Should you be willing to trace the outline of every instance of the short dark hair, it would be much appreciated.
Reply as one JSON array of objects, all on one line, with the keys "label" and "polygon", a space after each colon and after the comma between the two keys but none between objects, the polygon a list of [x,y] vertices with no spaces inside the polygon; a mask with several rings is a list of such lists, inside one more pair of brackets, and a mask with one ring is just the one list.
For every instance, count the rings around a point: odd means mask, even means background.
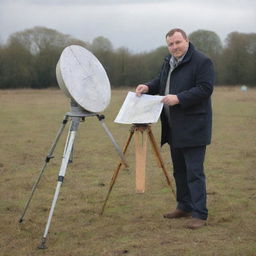
[{"label": "short dark hair", "polygon": [[169,37],[173,36],[175,32],[180,32],[182,35],[184,39],[188,39],[187,35],[186,34],[183,30],[178,28],[173,28],[175,29],[171,29],[166,35],[166,38]]}]

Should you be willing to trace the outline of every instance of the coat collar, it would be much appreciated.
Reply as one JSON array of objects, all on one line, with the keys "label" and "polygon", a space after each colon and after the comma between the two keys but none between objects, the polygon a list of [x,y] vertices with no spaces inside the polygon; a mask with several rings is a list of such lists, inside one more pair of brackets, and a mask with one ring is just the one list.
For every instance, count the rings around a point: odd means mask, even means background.
[{"label": "coat collar", "polygon": [[190,61],[191,58],[193,53],[195,50],[195,49],[192,43],[189,42],[189,46],[188,50],[181,63],[184,63]]}]

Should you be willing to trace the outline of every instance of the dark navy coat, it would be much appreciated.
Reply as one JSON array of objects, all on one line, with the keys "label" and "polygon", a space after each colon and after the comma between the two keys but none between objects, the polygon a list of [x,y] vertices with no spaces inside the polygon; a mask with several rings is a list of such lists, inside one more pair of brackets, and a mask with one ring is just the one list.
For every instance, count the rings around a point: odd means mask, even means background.
[{"label": "dark navy coat", "polygon": [[[176,148],[193,147],[207,145],[211,143],[212,123],[212,118],[211,95],[213,91],[214,75],[214,70],[212,61],[207,57],[195,49],[193,45],[189,42],[189,48],[181,63],[172,71],[170,81],[170,89],[169,94],[176,94],[179,100],[179,104],[174,106],[170,107],[170,112],[171,128],[169,127],[164,110],[161,115],[162,129],[161,145],[167,142],[173,147]],[[169,61],[171,56],[169,54],[165,59],[159,75],[151,81],[145,84],[149,86],[148,94],[155,95],[155,94],[164,95],[165,91],[167,78],[170,66]]]}]

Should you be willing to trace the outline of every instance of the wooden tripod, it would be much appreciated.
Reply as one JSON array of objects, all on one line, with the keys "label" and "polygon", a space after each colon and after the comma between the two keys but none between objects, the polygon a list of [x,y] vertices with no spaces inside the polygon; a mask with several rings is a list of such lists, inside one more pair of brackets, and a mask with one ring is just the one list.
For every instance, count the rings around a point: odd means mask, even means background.
[{"label": "wooden tripod", "polygon": [[[134,124],[130,130],[130,134],[126,143],[123,150],[124,156],[131,141],[133,135],[135,135],[135,147],[136,169],[136,193],[144,193],[145,189],[145,171],[146,163],[147,141],[147,137],[150,140],[153,150],[155,157],[156,155],[157,162],[160,168],[162,168],[168,184],[175,198],[175,193],[172,185],[170,177],[166,169],[154,136],[151,130],[151,126],[148,124]],[[113,174],[108,192],[101,211],[99,215],[102,215],[111,192],[123,163],[120,161],[116,169]],[[146,132],[148,136],[146,136],[144,132]]]}]

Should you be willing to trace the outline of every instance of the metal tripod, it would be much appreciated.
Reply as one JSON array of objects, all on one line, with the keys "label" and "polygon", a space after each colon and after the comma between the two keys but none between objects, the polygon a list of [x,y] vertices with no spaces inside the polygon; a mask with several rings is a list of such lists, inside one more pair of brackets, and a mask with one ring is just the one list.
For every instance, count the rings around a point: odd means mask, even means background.
[{"label": "metal tripod", "polygon": [[37,179],[33,186],[31,194],[28,200],[25,205],[23,212],[19,220],[20,224],[22,222],[33,196],[43,174],[46,167],[48,163],[53,157],[53,153],[64,129],[69,119],[72,121],[70,127],[66,141],[61,165],[58,177],[57,185],[55,191],[47,222],[41,243],[38,247],[40,249],[46,249],[46,240],[54,210],[56,205],[61,186],[63,182],[68,164],[69,164],[73,148],[75,138],[79,125],[79,123],[88,117],[96,116],[116,149],[124,165],[127,166],[125,158],[117,143],[115,141],[112,135],[104,122],[104,115],[100,115],[95,113],[88,112],[83,109],[76,103],[72,101],[71,104],[71,112],[66,113],[60,128],[57,133],[56,137],[50,149]]},{"label": "metal tripod", "polygon": [[[153,152],[156,158],[158,165],[162,169],[164,174],[166,178],[167,183],[171,190],[175,198],[175,192],[172,186],[171,179],[166,169],[158,147],[150,126],[149,124],[134,124],[130,130],[130,134],[125,145],[123,150],[123,154],[125,154],[132,139],[133,135],[135,135],[135,146],[136,168],[136,191],[139,193],[144,193],[145,187],[145,171],[146,153],[147,137],[148,137],[152,146]],[[103,215],[105,207],[120,170],[123,165],[124,164],[120,161],[116,169],[113,174],[110,184],[109,189],[101,210],[100,215]],[[144,132],[146,132],[148,136],[145,136]]]}]

